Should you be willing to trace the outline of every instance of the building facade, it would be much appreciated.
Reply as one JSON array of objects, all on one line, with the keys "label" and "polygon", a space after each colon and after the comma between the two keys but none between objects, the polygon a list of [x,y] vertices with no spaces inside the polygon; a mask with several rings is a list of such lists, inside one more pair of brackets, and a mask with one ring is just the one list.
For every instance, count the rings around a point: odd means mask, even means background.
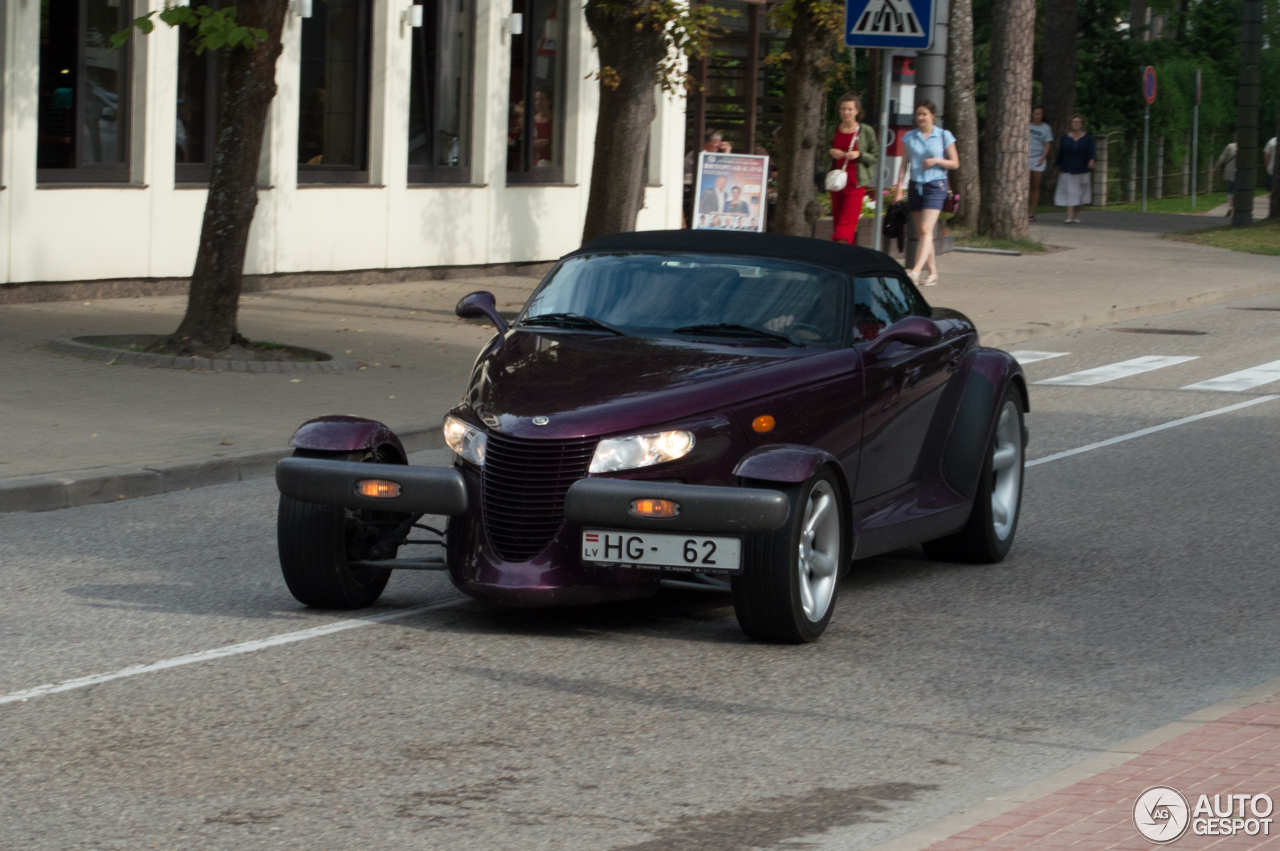
[{"label": "building facade", "polygon": [[[248,274],[486,265],[554,259],[579,245],[587,201],[597,109],[596,57],[580,5],[563,0],[426,0],[416,11],[407,0],[295,0],[285,27],[259,177],[260,193],[245,268]],[[163,25],[113,51],[108,39],[134,16],[164,7],[156,0],[3,0],[3,102],[0,106],[0,269],[5,283],[184,277],[190,274],[198,243],[214,137],[218,54],[195,54],[190,33]],[[661,95],[649,142],[648,186],[638,228],[679,228],[685,123],[683,99]]]}]

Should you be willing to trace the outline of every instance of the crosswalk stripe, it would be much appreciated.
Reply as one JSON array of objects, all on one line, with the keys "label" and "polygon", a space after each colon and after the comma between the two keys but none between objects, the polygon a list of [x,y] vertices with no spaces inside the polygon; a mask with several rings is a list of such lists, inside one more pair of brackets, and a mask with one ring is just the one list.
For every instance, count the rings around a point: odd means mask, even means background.
[{"label": "crosswalk stripe", "polygon": [[1185,386],[1180,389],[1187,390],[1197,390],[1235,392],[1248,390],[1280,380],[1280,360],[1275,361]]},{"label": "crosswalk stripe", "polygon": [[1145,356],[1039,381],[1034,383],[1040,385],[1077,386],[1091,386],[1195,360],[1199,356]]},{"label": "crosswalk stripe", "polygon": [[1069,355],[1069,352],[1022,351],[1010,352],[1014,356],[1018,363],[1023,365],[1054,358]]}]

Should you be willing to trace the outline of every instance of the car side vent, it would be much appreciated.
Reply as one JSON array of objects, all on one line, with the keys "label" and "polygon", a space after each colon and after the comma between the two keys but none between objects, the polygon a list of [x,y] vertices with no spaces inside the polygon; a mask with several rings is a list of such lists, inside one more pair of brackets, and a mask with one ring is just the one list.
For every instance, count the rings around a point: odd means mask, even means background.
[{"label": "car side vent", "polygon": [[488,540],[497,554],[508,561],[521,562],[531,560],[550,543],[564,521],[564,502],[569,486],[586,475],[598,440],[594,438],[572,441],[541,441],[517,439],[489,432],[483,474],[483,503],[484,521]]}]

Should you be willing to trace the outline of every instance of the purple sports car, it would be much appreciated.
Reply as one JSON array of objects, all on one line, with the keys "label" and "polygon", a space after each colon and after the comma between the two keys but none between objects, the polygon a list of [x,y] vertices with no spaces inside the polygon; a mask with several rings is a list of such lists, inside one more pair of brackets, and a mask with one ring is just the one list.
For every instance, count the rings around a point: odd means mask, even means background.
[{"label": "purple sports car", "polygon": [[[490,320],[498,331],[477,357],[463,402],[443,420],[444,440],[456,455],[452,468],[413,467],[397,437],[381,423],[353,417],[327,417],[304,424],[291,439],[296,453],[279,464],[278,551],[286,583],[299,602],[323,608],[359,608],[377,600],[393,569],[447,570],[455,586],[473,597],[522,606],[585,604],[653,595],[663,580],[731,590],[737,618],[747,635],[771,641],[808,642],[822,634],[832,615],[840,579],[852,561],[919,543],[935,558],[994,563],[1006,556],[1015,535],[1022,494],[1027,393],[1023,371],[1008,353],[979,346],[973,324],[963,314],[927,305],[897,262],[882,253],[835,243],[777,235],[686,231],[626,233],[596,240],[560,260],[509,326],[489,293],[472,293],[457,304],[458,316]],[[425,516],[448,516],[445,530],[421,522]]]}]

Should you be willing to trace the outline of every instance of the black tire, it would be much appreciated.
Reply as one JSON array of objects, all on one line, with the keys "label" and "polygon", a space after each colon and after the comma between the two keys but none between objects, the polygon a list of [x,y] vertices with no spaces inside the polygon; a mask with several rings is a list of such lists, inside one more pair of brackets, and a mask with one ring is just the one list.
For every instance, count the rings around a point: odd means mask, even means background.
[{"label": "black tire", "polygon": [[[744,539],[742,571],[731,580],[735,612],[741,628],[748,636],[760,640],[782,643],[809,643],[820,637],[829,623],[836,604],[839,580],[850,557],[850,522],[843,488],[834,472],[824,468],[803,484],[779,488],[778,483],[749,481],[745,485],[784,490],[791,503],[791,512],[786,524],[774,532],[748,536]],[[800,547],[805,511],[812,493],[819,487],[827,488],[834,499],[839,539],[834,578],[825,612],[818,620],[811,620],[805,612],[800,590]]]},{"label": "black tire", "polygon": [[[279,504],[277,529],[278,549],[282,573],[290,592],[300,603],[317,608],[349,610],[370,606],[379,598],[390,578],[391,569],[351,569],[349,561],[358,559],[362,543],[357,536],[361,525],[358,513],[340,507],[302,502],[282,495]],[[381,460],[377,453],[319,453],[300,450],[294,454],[301,457],[322,457],[344,460],[375,462]]]},{"label": "black tire", "polygon": [[[1014,385],[1010,385],[996,410],[997,423],[987,443],[983,465],[970,514],[964,526],[955,533],[923,544],[926,555],[935,560],[985,564],[997,563],[1003,560],[1012,546],[1020,517],[1025,465],[1025,449],[1024,406],[1022,392]],[[1018,457],[1017,461],[1016,496],[1012,521],[1004,537],[999,534],[993,507],[993,496],[998,478],[993,466],[994,455],[999,439],[999,418],[1007,408],[1016,420]]]}]

